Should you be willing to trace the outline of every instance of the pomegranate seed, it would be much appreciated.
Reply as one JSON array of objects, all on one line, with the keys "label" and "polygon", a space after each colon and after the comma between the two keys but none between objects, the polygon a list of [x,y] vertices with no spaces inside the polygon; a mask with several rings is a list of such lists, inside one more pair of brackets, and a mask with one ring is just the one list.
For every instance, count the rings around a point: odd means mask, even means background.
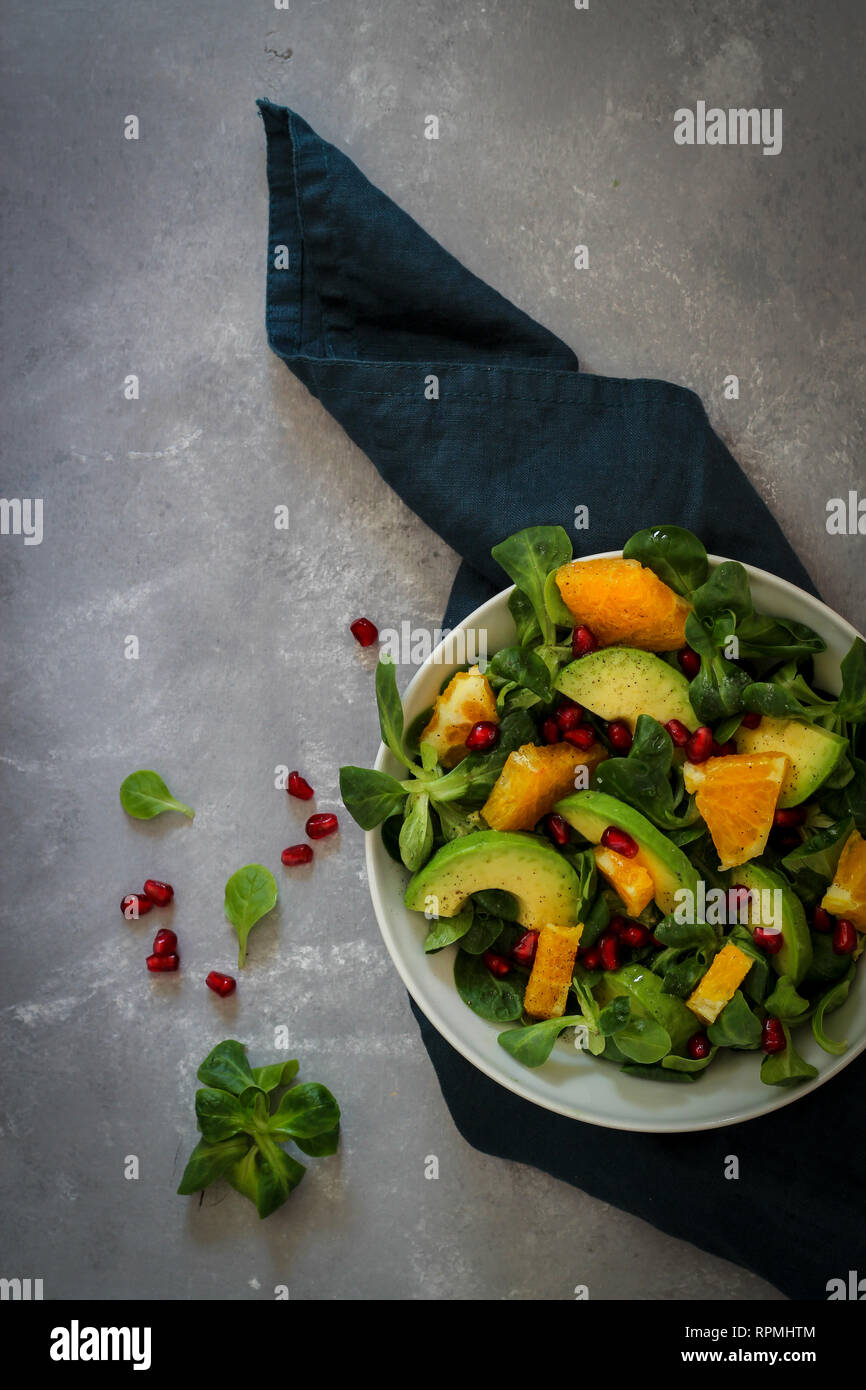
[{"label": "pomegranate seed", "polygon": [[711,1049],[710,1043],[706,1033],[698,1032],[690,1037],[687,1044],[687,1049],[689,1057],[695,1060],[699,1060],[708,1056]]},{"label": "pomegranate seed", "polygon": [[629,925],[628,920],[619,915],[615,915],[610,918],[607,930],[613,931],[616,936],[623,937]]},{"label": "pomegranate seed", "polygon": [[491,750],[499,740],[499,729],[497,724],[491,721],[479,721],[473,725],[465,740],[465,746],[471,751],[485,752]]},{"label": "pomegranate seed", "polygon": [[806,819],[806,807],[798,806],[787,809],[776,809],[773,820],[773,827],[779,829],[791,829],[802,825]]},{"label": "pomegranate seed", "polygon": [[292,771],[289,775],[287,787],[288,794],[298,799],[307,800],[312,799],[314,795],[314,790],[306,780],[296,771]]},{"label": "pomegranate seed", "polygon": [[350,623],[350,631],[360,645],[365,648],[371,646],[378,638],[378,629],[368,618],[360,618]]},{"label": "pomegranate seed", "polygon": [[211,971],[206,977],[205,984],[213,991],[221,997],[226,997],[232,994],[236,988],[236,982],[235,978],[218,971]]},{"label": "pomegranate seed", "polygon": [[546,744],[553,744],[561,741],[561,735],[560,728],[556,720],[553,716],[549,716],[542,721],[541,732]]},{"label": "pomegranate seed", "polygon": [[773,1017],[767,1017],[764,1021],[762,1026],[761,1049],[765,1054],[773,1054],[781,1052],[786,1049],[787,1044],[783,1027],[780,1021]]},{"label": "pomegranate seed", "polygon": [[734,885],[727,892],[727,912],[729,921],[739,922],[744,909],[748,909],[751,899],[751,891],[743,885]]},{"label": "pomegranate seed", "polygon": [[511,956],[515,963],[526,966],[531,966],[535,956],[538,939],[538,933],[530,930],[524,932],[512,950]]},{"label": "pomegranate seed", "polygon": [[548,834],[555,844],[562,847],[568,844],[571,838],[571,828],[568,823],[563,817],[556,813],[550,812],[544,819],[544,824]]},{"label": "pomegranate seed", "polygon": [[769,955],[775,955],[782,949],[783,937],[781,930],[775,929],[768,929],[761,927],[755,927],[752,934],[755,945]]},{"label": "pomegranate seed", "polygon": [[596,743],[596,735],[592,726],[587,723],[581,723],[575,729],[566,731],[563,736],[565,740],[574,746],[586,751]]},{"label": "pomegranate seed", "polygon": [[689,647],[685,647],[677,653],[677,660],[683,672],[689,680],[694,679],[700,669],[701,660],[697,653]]},{"label": "pomegranate seed", "polygon": [[615,826],[608,826],[603,833],[601,839],[601,845],[627,858],[634,858],[638,852],[638,845],[630,835]]},{"label": "pomegranate seed", "polygon": [[834,926],[834,920],[830,913],[820,907],[815,907],[813,915],[813,926],[814,930],[820,933],[828,933],[832,931]]},{"label": "pomegranate seed", "polygon": [[175,954],[178,942],[175,932],[169,929],[160,929],[156,934],[153,943],[153,954],[157,956],[167,956]]},{"label": "pomegranate seed", "polygon": [[121,902],[121,910],[125,920],[136,920],[150,912],[155,904],[146,894],[132,893],[125,896]]},{"label": "pomegranate seed", "polygon": [[607,734],[612,747],[616,752],[628,753],[632,745],[632,735],[625,721],[615,720],[609,723],[607,727]]},{"label": "pomegranate seed", "polygon": [[711,749],[711,756],[716,757],[724,757],[732,754],[736,751],[734,743],[730,740],[723,744],[720,744],[713,738]]},{"label": "pomegranate seed", "polygon": [[598,970],[601,966],[601,953],[597,946],[585,949],[581,956],[581,961],[584,967],[588,971],[593,971]]},{"label": "pomegranate seed", "polygon": [[693,763],[700,763],[705,761],[711,756],[714,742],[712,731],[708,726],[700,726],[690,737],[686,746],[686,754],[689,761]]},{"label": "pomegranate seed", "polygon": [[314,840],[325,838],[338,830],[338,819],[335,813],[318,813],[309,817],[306,823],[305,828],[307,835]]},{"label": "pomegranate seed", "polygon": [[755,729],[760,725],[762,717],[760,713],[751,712],[743,715],[741,722],[742,726],[748,729]]},{"label": "pomegranate seed", "polygon": [[180,962],[178,954],[174,953],[166,955],[151,954],[146,959],[147,970],[154,973],[172,972],[177,971]]},{"label": "pomegranate seed", "polygon": [[164,907],[170,904],[174,895],[174,889],[170,884],[148,878],[145,882],[143,889],[143,894],[158,906]]},{"label": "pomegranate seed", "polygon": [[492,951],[488,951],[484,953],[483,958],[485,964],[492,974],[500,978],[509,974],[511,969],[511,964],[506,958]]},{"label": "pomegranate seed", "polygon": [[637,923],[632,923],[626,927],[622,935],[622,940],[630,947],[636,949],[646,946],[650,940],[650,935],[646,928],[641,924]]},{"label": "pomegranate seed", "polygon": [[664,726],[676,748],[682,748],[686,747],[692,735],[689,729],[680,721],[676,719],[671,719]]},{"label": "pomegranate seed", "polygon": [[313,849],[309,845],[300,844],[285,848],[281,854],[281,861],[287,868],[310,863],[313,858]]},{"label": "pomegranate seed", "polygon": [[778,834],[775,843],[778,849],[786,851],[790,851],[799,847],[802,842],[801,836],[795,831],[791,831]]},{"label": "pomegranate seed", "polygon": [[580,724],[583,716],[582,708],[571,701],[559,705],[554,716],[558,728],[562,731],[572,730]]},{"label": "pomegranate seed", "polygon": [[599,949],[603,968],[608,971],[616,970],[620,965],[619,950],[619,942],[615,934],[605,932],[599,940]]},{"label": "pomegranate seed", "polygon": [[832,949],[836,955],[849,955],[855,950],[857,943],[857,932],[852,922],[847,919],[839,918],[833,931],[832,942]]},{"label": "pomegranate seed", "polygon": [[574,629],[572,641],[573,657],[579,658],[597,650],[599,645],[598,641],[591,629],[584,625],[580,625]]}]

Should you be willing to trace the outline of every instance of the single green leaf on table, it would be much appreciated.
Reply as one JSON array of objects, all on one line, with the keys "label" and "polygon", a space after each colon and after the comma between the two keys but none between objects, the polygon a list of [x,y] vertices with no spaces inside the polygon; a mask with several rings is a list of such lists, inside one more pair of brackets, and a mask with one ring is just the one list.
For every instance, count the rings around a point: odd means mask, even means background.
[{"label": "single green leaf on table", "polygon": [[429,858],[432,850],[434,834],[430,810],[429,796],[423,792],[412,796],[407,800],[406,812],[399,836],[399,842],[401,857],[404,864],[411,873],[416,873]]},{"label": "single green leaf on table", "polygon": [[264,1092],[269,1093],[280,1087],[289,1085],[299,1071],[299,1063],[295,1058],[283,1063],[279,1063],[252,1069],[254,1084]]},{"label": "single green leaf on table", "polygon": [[460,912],[451,917],[436,918],[431,922],[424,946],[425,953],[435,952],[463,938],[472,926],[474,915],[474,905],[469,899]]},{"label": "single green leaf on table", "polygon": [[780,1085],[785,1086],[794,1085],[817,1077],[818,1071],[814,1066],[806,1062],[797,1052],[793,1044],[788,1026],[782,1022],[786,1043],[785,1049],[781,1052],[765,1055],[760,1070],[761,1081],[769,1085]]},{"label": "single green leaf on table", "polygon": [[739,1049],[752,1050],[759,1047],[761,1039],[761,1023],[749,1006],[743,993],[739,988],[715,1021],[706,1029],[709,1042],[714,1045]]},{"label": "single green leaf on table", "polygon": [[383,656],[377,664],[375,682],[378,713],[382,740],[397,759],[410,769],[414,766],[404,748],[403,739],[404,720],[402,703],[397,689],[395,668],[392,660]]},{"label": "single green leaf on table", "polygon": [[504,1023],[518,1019],[523,1011],[524,978],[515,972],[504,978],[495,977],[483,962],[483,958],[458,950],[454,965],[454,978],[456,987],[461,998],[476,1014],[489,1021]]},{"label": "single green leaf on table", "polygon": [[570,1015],[543,1021],[524,1027],[519,1027],[506,1030],[498,1035],[498,1042],[514,1059],[528,1067],[538,1067],[548,1060],[558,1036],[567,1028],[581,1026],[584,1022],[583,1015]]},{"label": "single green leaf on table", "polygon": [[833,1055],[841,1055],[847,1050],[848,1040],[831,1040],[824,1031],[823,1022],[825,1015],[839,1008],[846,1001],[854,978],[856,967],[852,960],[844,978],[833,984],[818,1000],[811,1021],[813,1035],[820,1048]]},{"label": "single green leaf on table", "polygon": [[268,1127],[274,1137],[309,1139],[333,1130],[340,1122],[340,1108],[331,1092],[320,1083],[303,1083],[286,1091],[269,1120]]},{"label": "single green leaf on table", "polygon": [[239,942],[238,966],[242,968],[245,962],[247,939],[251,928],[276,905],[278,894],[277,884],[271,872],[264,866],[254,863],[239,868],[227,881],[225,889],[225,915],[236,930]]},{"label": "single green leaf on table", "polygon": [[571,540],[563,528],[558,526],[539,526],[527,528],[493,547],[491,554],[506,572],[514,583],[529,599],[545,643],[553,643],[556,639],[556,627],[548,612],[544,598],[545,583],[549,574],[572,559],[573,551]]},{"label": "single green leaf on table", "polygon": [[257,1084],[255,1076],[247,1060],[244,1046],[238,1040],[228,1039],[218,1044],[204,1060],[198,1069],[197,1076],[205,1087],[214,1088],[239,1096],[249,1088]]},{"label": "single green leaf on table", "polygon": [[339,772],[341,797],[348,812],[362,829],[370,830],[401,810],[407,794],[401,783],[383,772],[351,766],[343,766]]},{"label": "single green leaf on table", "polygon": [[658,577],[678,594],[687,597],[704,583],[708,570],[707,552],[700,539],[687,529],[674,525],[664,525],[639,531],[629,539],[623,549],[624,558],[635,559],[653,571]]},{"label": "single green leaf on table", "polygon": [[769,1015],[785,1023],[794,1023],[807,1013],[809,1006],[809,1001],[798,994],[792,979],[785,974],[777,978],[774,989],[764,1002],[764,1007]]},{"label": "single green leaf on table", "polygon": [[123,780],[120,789],[120,798],[123,809],[132,817],[143,820],[149,820],[164,812],[175,811],[192,820],[195,813],[192,808],[177,800],[172,794],[164,781],[155,771],[144,769],[132,773]]}]

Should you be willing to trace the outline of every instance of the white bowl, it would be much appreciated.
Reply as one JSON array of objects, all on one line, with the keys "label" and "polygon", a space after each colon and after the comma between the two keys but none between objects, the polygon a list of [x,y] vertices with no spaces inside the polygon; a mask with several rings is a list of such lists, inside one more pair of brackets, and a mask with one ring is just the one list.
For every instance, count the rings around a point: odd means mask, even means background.
[{"label": "white bowl", "polygon": [[[448,1042],[481,1071],[511,1091],[544,1108],[587,1122],[616,1129],[651,1132],[693,1131],[741,1122],[793,1103],[845,1068],[866,1046],[866,1003],[863,982],[857,982],[844,1006],[831,1015],[830,1036],[849,1039],[848,1052],[835,1058],[818,1047],[807,1024],[794,1032],[797,1050],[819,1070],[817,1078],[792,1088],[769,1086],[760,1081],[760,1053],[721,1050],[700,1080],[692,1085],[668,1085],[623,1074],[614,1064],[594,1059],[560,1039],[546,1064],[530,1070],[513,1059],[496,1041],[502,1026],[482,1020],[463,1003],[453,982],[454,946],[426,956],[422,947],[428,926],[423,915],[404,908],[403,897],[408,875],[386,852],[379,828],[367,833],[366,855],[370,892],[383,940],[403,981],[418,1006]],[[760,569],[747,565],[756,610],[806,623],[824,639],[828,649],[815,660],[816,683],[831,691],[839,691],[839,665],[858,632],[827,606],[790,583]],[[489,655],[517,639],[507,604],[509,588],[473,612],[418,670],[403,696],[407,724],[434,701],[446,674],[463,659],[454,659],[448,645],[461,630],[486,631]],[[400,777],[400,766],[383,745],[375,762],[376,768]],[[722,557],[711,556],[711,565],[721,564]]]}]

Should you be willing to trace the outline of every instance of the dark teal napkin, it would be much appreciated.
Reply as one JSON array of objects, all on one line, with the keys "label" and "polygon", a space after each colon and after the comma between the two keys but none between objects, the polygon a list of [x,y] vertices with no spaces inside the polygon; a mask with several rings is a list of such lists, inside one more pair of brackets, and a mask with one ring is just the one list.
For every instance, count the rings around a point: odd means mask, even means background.
[{"label": "dark teal napkin", "polygon": [[[445,620],[449,626],[504,586],[504,576],[489,555],[492,545],[526,525],[561,523],[574,538],[576,554],[618,549],[632,532],[654,522],[676,522],[698,532],[710,550],[751,562],[814,592],[810,579],[766,506],[711,428],[700,399],[689,390],[662,381],[609,379],[583,374],[572,350],[468,271],[292,111],[260,101],[266,131],[270,209],[266,313],[269,344],[343,427],[403,499],[463,557]],[[450,1047],[415,1008],[422,1035],[453,1118],[466,1140],[485,1152],[534,1165],[697,1245],[754,1270],[794,1297],[825,1298],[827,1281],[866,1264],[862,1235],[865,1058],[813,1094],[774,1115],[733,1128],[664,1137],[603,1130],[534,1107],[483,1076]],[[574,508],[589,507],[589,530],[573,530]],[[739,1159],[739,1179],[724,1178],[729,1155]]]}]

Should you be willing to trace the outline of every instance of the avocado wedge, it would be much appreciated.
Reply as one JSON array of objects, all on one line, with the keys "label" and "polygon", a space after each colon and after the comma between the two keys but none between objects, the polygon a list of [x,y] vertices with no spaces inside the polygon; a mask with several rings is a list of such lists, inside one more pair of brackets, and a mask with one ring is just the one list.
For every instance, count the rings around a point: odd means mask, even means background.
[{"label": "avocado wedge", "polygon": [[652,653],[630,647],[607,647],[572,661],[560,674],[555,686],[560,692],[605,720],[623,719],[633,732],[639,714],[648,714],[663,724],[675,718],[691,729],[697,722],[689,697],[689,685],[684,675],[673,666]]},{"label": "avocado wedge", "polygon": [[[761,895],[750,907],[750,927],[781,928],[783,943],[782,948],[769,958],[772,969],[779,975],[788,975],[795,986],[801,982],[812,964],[812,942],[804,910],[799,898],[780,875],[756,863],[751,863],[732,870],[731,879]],[[780,898],[772,896],[778,891]]]},{"label": "avocado wedge", "polygon": [[778,804],[782,809],[799,805],[813,794],[840,762],[848,747],[846,739],[821,727],[802,720],[777,718],[764,715],[755,730],[739,726],[734,737],[736,752],[754,754],[768,752],[786,754],[789,759],[789,767],[781,788]]}]

